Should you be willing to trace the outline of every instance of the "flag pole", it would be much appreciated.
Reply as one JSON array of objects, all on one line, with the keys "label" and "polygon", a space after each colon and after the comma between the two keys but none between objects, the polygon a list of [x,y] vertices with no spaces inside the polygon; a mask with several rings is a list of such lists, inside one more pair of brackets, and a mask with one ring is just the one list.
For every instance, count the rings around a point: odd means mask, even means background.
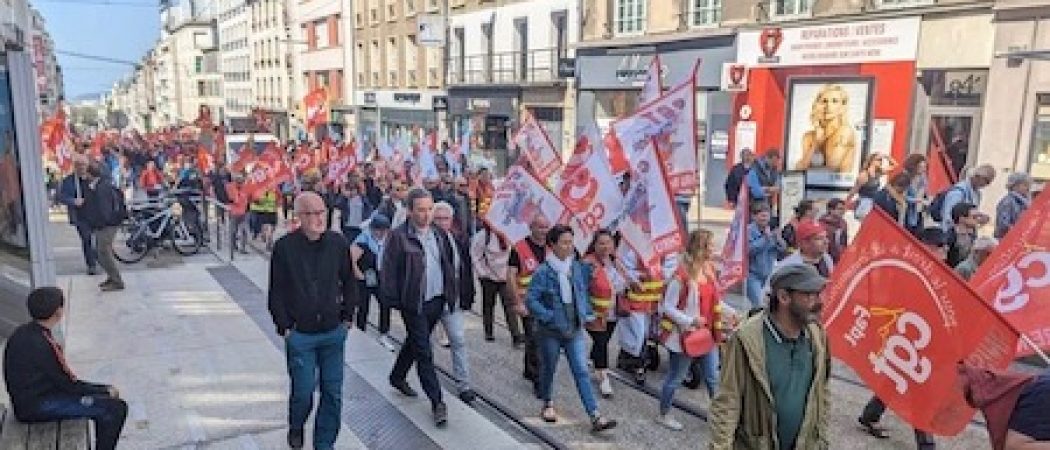
[{"label": "flag pole", "polygon": [[1025,334],[1020,334],[1020,338],[1024,343],[1032,348],[1035,352],[1044,362],[1048,366],[1050,366],[1050,357],[1037,345]]}]

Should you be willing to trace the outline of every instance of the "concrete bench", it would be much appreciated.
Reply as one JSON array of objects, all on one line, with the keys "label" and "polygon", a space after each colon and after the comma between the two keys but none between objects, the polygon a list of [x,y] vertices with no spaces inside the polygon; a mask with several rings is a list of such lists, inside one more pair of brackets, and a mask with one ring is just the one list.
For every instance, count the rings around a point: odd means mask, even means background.
[{"label": "concrete bench", "polygon": [[28,424],[17,421],[12,411],[7,410],[0,406],[0,412],[3,416],[2,425],[0,429],[0,449],[7,450],[89,450],[91,446],[90,442],[89,421],[85,419],[69,420],[59,422],[39,423]]}]

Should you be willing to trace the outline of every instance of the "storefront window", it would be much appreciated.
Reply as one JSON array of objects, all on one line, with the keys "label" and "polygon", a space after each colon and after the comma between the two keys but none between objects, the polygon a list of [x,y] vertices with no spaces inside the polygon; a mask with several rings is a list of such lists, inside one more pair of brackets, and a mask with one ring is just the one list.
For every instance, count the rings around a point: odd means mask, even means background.
[{"label": "storefront window", "polygon": [[1033,127],[1033,135],[1030,159],[1030,167],[1029,172],[1032,177],[1038,180],[1045,181],[1050,181],[1050,94],[1039,94],[1036,115]]},{"label": "storefront window", "polygon": [[984,92],[987,85],[988,70],[922,70],[920,81],[933,106],[981,106]]},{"label": "storefront window", "polygon": [[22,186],[16,140],[9,74],[6,56],[0,54],[0,267],[14,268],[24,272],[28,276],[30,269],[30,253],[26,220],[23,205]]}]

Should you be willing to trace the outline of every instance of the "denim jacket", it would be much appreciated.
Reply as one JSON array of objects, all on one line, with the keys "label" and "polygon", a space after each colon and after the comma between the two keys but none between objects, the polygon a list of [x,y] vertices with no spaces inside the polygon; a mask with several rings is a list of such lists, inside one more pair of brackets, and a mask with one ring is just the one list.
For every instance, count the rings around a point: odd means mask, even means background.
[{"label": "denim jacket", "polygon": [[[572,329],[566,317],[565,310],[566,304],[562,302],[557,274],[545,261],[537,269],[533,275],[526,296],[526,304],[530,313],[541,329],[564,336],[573,334],[576,330]],[[592,268],[588,265],[574,260],[572,271],[572,283],[575,300],[578,330],[582,328],[585,324],[594,320],[595,316],[591,308],[588,293],[588,285]]]},{"label": "denim jacket", "polygon": [[776,230],[767,236],[753,223],[748,226],[748,248],[749,258],[748,273],[758,279],[764,280],[768,279],[771,274],[778,257],[788,251],[775,236]]}]

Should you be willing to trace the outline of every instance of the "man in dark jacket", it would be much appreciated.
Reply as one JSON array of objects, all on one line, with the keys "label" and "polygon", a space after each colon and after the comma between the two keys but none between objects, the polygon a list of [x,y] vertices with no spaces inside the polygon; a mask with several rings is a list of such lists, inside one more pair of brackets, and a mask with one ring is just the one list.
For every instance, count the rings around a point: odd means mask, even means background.
[{"label": "man in dark jacket", "polygon": [[731,205],[735,206],[738,200],[741,185],[745,182],[754,160],[754,154],[752,150],[748,149],[742,149],[740,156],[741,160],[732,167],[725,182],[725,193],[727,200]]},{"label": "man in dark jacket", "polygon": [[277,333],[284,338],[291,381],[288,445],[297,449],[303,447],[303,428],[313,408],[313,396],[319,380],[321,395],[315,419],[313,443],[315,449],[328,450],[333,448],[340,426],[345,343],[351,306],[356,300],[356,284],[350,267],[349,248],[341,234],[327,229],[325,203],[317,193],[304,192],[294,200],[294,211],[301,224],[297,230],[284,236],[275,243],[270,266],[268,305]]},{"label": "man in dark jacket", "polygon": [[61,181],[57,194],[57,200],[66,206],[69,223],[75,227],[80,238],[82,248],[82,252],[86,262],[88,275],[95,275],[97,271],[97,252],[95,248],[91,226],[87,222],[79,213],[84,203],[84,193],[88,188],[87,174],[88,160],[82,156],[75,156],[73,164],[75,170]]},{"label": "man in dark jacket", "polygon": [[102,291],[119,291],[125,288],[114,254],[113,245],[116,234],[125,218],[126,212],[124,207],[123,192],[116,188],[109,179],[103,176],[101,167],[96,161],[89,165],[87,172],[87,189],[83,191],[84,197],[82,205],[78,214],[89,224],[96,239],[98,258],[99,263],[108,276],[99,286]]},{"label": "man in dark jacket", "polygon": [[88,417],[95,423],[96,449],[111,450],[115,448],[127,415],[127,404],[119,398],[119,393],[115,387],[78,380],[66,362],[63,350],[52,334],[52,329],[60,323],[64,314],[64,297],[62,291],[54,287],[36,288],[28,297],[28,309],[33,321],[18,327],[7,342],[3,358],[3,374],[16,418],[23,422],[48,422]]},{"label": "man in dark jacket", "polygon": [[457,274],[454,263],[455,255],[451,241],[446,233],[432,224],[433,199],[428,191],[416,188],[409,192],[406,202],[409,209],[407,222],[392,231],[384,251],[380,273],[380,300],[400,310],[407,333],[406,341],[399,354],[389,377],[390,384],[406,396],[413,397],[418,394],[406,383],[407,372],[414,361],[423,390],[431,402],[435,423],[443,427],[447,422],[447,407],[443,401],[434,365],[431,343],[431,332],[446,310],[451,310],[459,299]]}]

